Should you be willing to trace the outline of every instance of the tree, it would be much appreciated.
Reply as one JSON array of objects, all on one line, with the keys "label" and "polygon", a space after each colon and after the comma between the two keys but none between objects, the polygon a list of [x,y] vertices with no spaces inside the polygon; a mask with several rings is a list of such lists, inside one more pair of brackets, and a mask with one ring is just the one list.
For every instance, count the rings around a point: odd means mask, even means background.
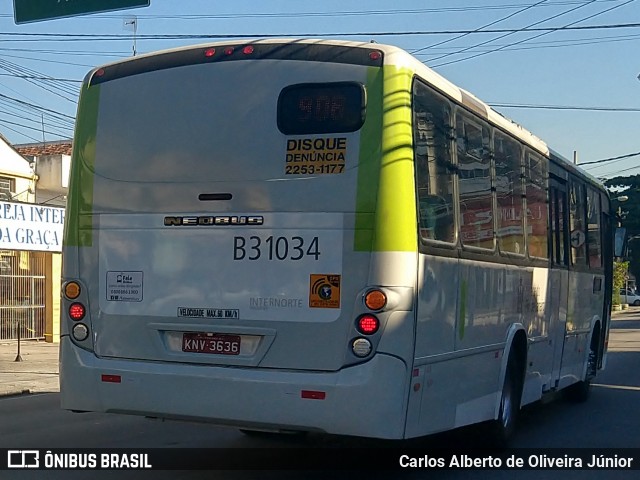
[{"label": "tree", "polygon": [[[620,211],[624,212],[621,218],[617,219],[620,225],[626,228],[627,239],[630,239],[626,256],[628,261],[628,271],[632,273],[636,278],[640,278],[640,174],[627,177],[615,177],[605,181],[605,186],[609,190],[612,200],[613,213]],[[617,197],[623,195],[629,198],[623,202],[618,201]]]},{"label": "tree", "polygon": [[618,262],[614,262],[613,283],[613,292],[612,303],[615,305],[620,305],[621,301],[620,296],[620,290],[624,288],[627,278],[629,262]]}]

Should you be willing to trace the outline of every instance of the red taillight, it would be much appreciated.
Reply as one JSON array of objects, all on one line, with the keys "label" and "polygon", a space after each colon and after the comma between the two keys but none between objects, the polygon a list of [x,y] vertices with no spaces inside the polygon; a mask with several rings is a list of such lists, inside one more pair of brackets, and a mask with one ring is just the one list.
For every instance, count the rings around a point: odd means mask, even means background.
[{"label": "red taillight", "polygon": [[224,54],[228,56],[233,54],[234,50],[234,48],[232,47],[228,47],[224,49]]},{"label": "red taillight", "polygon": [[101,77],[102,76],[105,74],[105,71],[102,67],[95,72],[95,76]]},{"label": "red taillight", "polygon": [[215,48],[209,48],[204,51],[204,55],[207,57],[212,57],[214,56],[216,52]]},{"label": "red taillight", "polygon": [[379,60],[382,56],[381,52],[377,51],[371,51],[369,54],[369,58],[374,61]]},{"label": "red taillight", "polygon": [[102,382],[111,383],[121,383],[121,376],[119,375],[112,375],[102,374],[101,377]]},{"label": "red taillight", "polygon": [[302,390],[301,393],[301,398],[305,399],[324,400],[326,397],[326,392],[322,391],[318,391]]},{"label": "red taillight", "polygon": [[366,335],[370,335],[376,333],[379,328],[379,320],[375,316],[371,315],[363,315],[358,319],[357,328],[359,332]]},{"label": "red taillight", "polygon": [[85,316],[86,310],[83,304],[79,303],[74,303],[70,305],[69,310],[69,314],[70,318],[76,321],[82,320]]},{"label": "red taillight", "polygon": [[244,55],[252,54],[254,51],[254,47],[250,45],[246,46],[245,46],[242,51]]}]

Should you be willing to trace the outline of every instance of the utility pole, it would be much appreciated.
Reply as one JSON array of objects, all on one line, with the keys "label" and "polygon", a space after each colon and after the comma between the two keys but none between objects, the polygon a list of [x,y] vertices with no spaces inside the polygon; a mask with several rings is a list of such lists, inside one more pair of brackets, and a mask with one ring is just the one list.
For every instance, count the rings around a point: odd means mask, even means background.
[{"label": "utility pole", "polygon": [[136,45],[137,37],[136,39],[137,31],[137,17],[133,16],[132,17],[128,17],[124,19],[123,24],[123,28],[133,32],[133,56],[136,56],[137,52],[137,43]]}]

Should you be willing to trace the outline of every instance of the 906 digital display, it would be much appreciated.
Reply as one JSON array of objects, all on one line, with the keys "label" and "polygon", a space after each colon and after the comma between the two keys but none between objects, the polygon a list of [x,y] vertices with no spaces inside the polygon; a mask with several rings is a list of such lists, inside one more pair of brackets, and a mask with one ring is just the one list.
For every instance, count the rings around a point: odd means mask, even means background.
[{"label": "906 digital display", "polygon": [[352,82],[338,82],[336,83],[300,84],[287,87],[281,92],[278,101],[278,127],[281,132],[288,135],[306,134],[343,133],[357,131],[364,124],[365,110],[365,96],[364,87],[360,84]]}]

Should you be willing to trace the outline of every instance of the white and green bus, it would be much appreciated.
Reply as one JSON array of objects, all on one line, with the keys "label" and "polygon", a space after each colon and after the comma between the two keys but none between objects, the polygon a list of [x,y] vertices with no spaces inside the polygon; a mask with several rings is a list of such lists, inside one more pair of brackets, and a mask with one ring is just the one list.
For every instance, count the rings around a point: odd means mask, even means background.
[{"label": "white and green bus", "polygon": [[264,40],[245,43],[223,42],[144,55],[94,69],[85,78],[79,103],[64,240],[61,381],[62,407],[69,410],[107,412],[212,422],[252,431],[312,431],[390,439],[410,438],[488,421],[499,439],[509,436],[520,407],[565,388],[577,399],[586,399],[590,381],[603,366],[610,315],[612,266],[611,201],[600,183],[548,148],[545,143],[440,76],[401,49],[380,44],[315,40]]}]

